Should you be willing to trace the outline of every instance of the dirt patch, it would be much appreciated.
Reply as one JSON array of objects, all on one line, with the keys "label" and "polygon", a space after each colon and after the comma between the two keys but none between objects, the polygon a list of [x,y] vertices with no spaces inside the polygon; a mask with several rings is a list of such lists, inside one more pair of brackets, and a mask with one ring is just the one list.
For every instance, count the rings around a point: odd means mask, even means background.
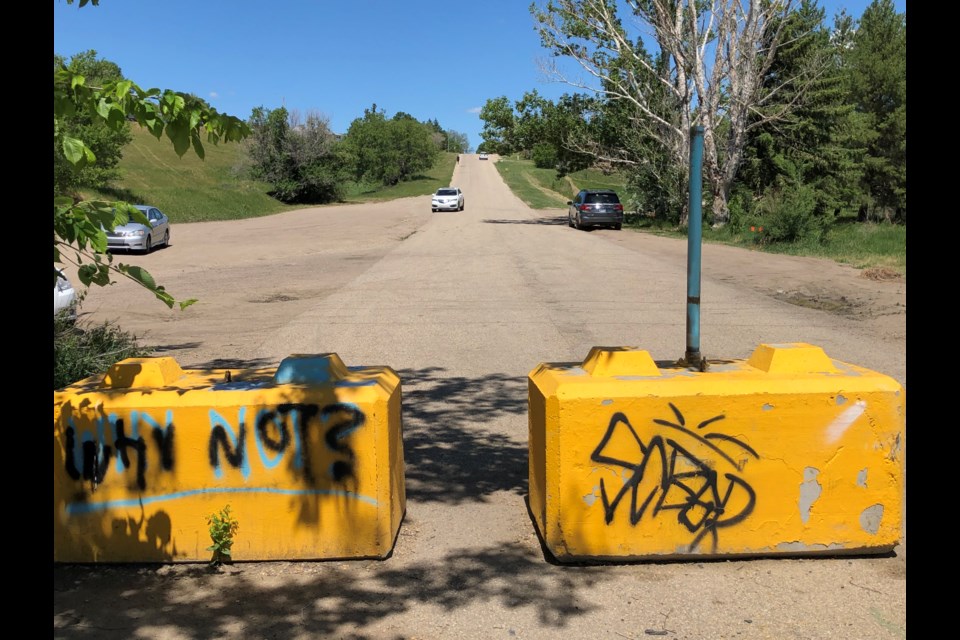
[{"label": "dirt patch", "polygon": [[861,277],[875,281],[885,281],[900,282],[904,281],[903,275],[895,270],[884,267],[875,267],[865,269],[860,273]]},{"label": "dirt patch", "polygon": [[850,299],[843,295],[833,296],[810,294],[794,291],[777,291],[774,297],[778,299],[798,306],[820,310],[841,315],[853,315],[862,304]]}]

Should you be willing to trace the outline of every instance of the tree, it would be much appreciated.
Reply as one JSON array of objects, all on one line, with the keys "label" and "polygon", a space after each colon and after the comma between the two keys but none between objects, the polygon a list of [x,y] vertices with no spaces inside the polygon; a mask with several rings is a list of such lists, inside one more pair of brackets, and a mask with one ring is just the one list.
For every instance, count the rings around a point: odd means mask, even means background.
[{"label": "tree", "polygon": [[271,111],[260,107],[253,109],[250,124],[252,133],[248,149],[252,162],[253,176],[271,184],[273,189],[272,195],[285,203],[324,203],[339,200],[342,196],[343,164],[337,150],[337,139],[330,129],[328,118],[312,111],[303,118],[296,112],[290,113],[283,107]]},{"label": "tree", "polygon": [[852,42],[845,58],[852,101],[862,118],[865,131],[864,171],[861,184],[867,198],[864,209],[872,208],[888,218],[896,217],[905,218],[906,210],[906,15],[896,13],[892,0],[874,0],[865,10],[852,37]]},{"label": "tree", "polygon": [[[80,188],[102,188],[118,176],[117,167],[122,157],[122,148],[132,140],[128,123],[118,128],[111,128],[99,119],[83,113],[78,113],[68,118],[55,119],[54,146],[54,196],[75,194]],[[90,50],[72,56],[68,61],[59,55],[54,55],[54,70],[63,67],[69,68],[73,73],[84,76],[88,83],[96,84],[123,79],[120,67],[112,62],[98,58],[96,51]],[[64,136],[83,140],[97,159],[96,163],[77,170],[68,160],[63,151],[62,140]]]},{"label": "tree", "polygon": [[785,87],[778,97],[762,107],[754,119],[781,109],[783,103],[797,102],[797,107],[778,119],[769,119],[750,130],[744,152],[744,160],[737,175],[737,184],[745,188],[744,200],[755,201],[760,196],[804,187],[809,190],[809,200],[813,202],[813,213],[825,221],[844,208],[855,207],[857,199],[858,164],[855,160],[856,145],[851,139],[851,118],[853,111],[843,80],[838,44],[824,24],[824,11],[812,0],[803,0],[797,10],[787,15],[783,42],[763,82],[770,89],[782,82],[782,78],[797,76],[805,68],[819,68],[823,71],[805,87],[806,97],[797,101],[793,87]]},{"label": "tree", "polygon": [[[636,132],[630,137],[639,142],[653,141],[665,151],[673,167],[672,172],[684,172],[688,164],[691,127],[704,126],[704,164],[715,225],[724,225],[729,219],[727,198],[741,160],[749,129],[767,121],[784,117],[797,102],[781,102],[781,108],[754,120],[753,115],[787,87],[795,87],[796,101],[804,98],[803,88],[818,71],[804,68],[799,75],[784,78],[776,87],[765,86],[763,82],[782,42],[784,18],[791,10],[792,0],[548,0],[543,8],[530,5],[543,46],[556,57],[571,59],[585,75],[585,80],[569,77],[556,63],[542,65],[547,75],[609,101],[626,103],[629,108],[620,115]],[[642,33],[651,33],[658,54],[650,55],[644,47]],[[618,12],[621,4],[629,10],[633,19],[629,30]]]},{"label": "tree", "polygon": [[373,180],[388,186],[410,179],[433,166],[439,152],[433,137],[436,132],[431,126],[419,122],[407,113],[398,113],[392,120],[386,120],[385,111],[377,111],[377,105],[373,104],[371,108],[364,110],[364,116],[353,121],[348,129],[342,145],[344,157],[356,180]]},{"label": "tree", "polygon": [[488,99],[482,108],[479,115],[484,124],[481,135],[483,139],[480,148],[486,152],[497,153],[504,155],[510,154],[517,149],[515,137],[515,121],[513,109],[506,95],[492,99]]},{"label": "tree", "polygon": [[520,153],[532,158],[537,149],[535,161],[539,166],[558,169],[559,176],[589,166],[589,157],[578,150],[575,142],[586,127],[585,120],[587,112],[582,97],[565,95],[556,103],[541,96],[535,89],[526,93],[512,105],[505,96],[488,100],[479,115],[484,122],[482,149],[503,154]]},{"label": "tree", "polygon": [[[86,141],[60,128],[60,123],[85,117],[104,124],[113,131],[121,130],[131,118],[160,140],[165,134],[181,157],[192,148],[199,157],[204,158],[204,142],[211,144],[241,140],[249,134],[249,127],[239,118],[219,113],[203,101],[185,93],[154,88],[144,89],[128,79],[109,80],[99,83],[89,82],[84,75],[62,64],[54,68],[54,100],[55,140],[70,166],[79,171],[97,164],[97,156]],[[107,231],[132,219],[147,224],[147,218],[137,209],[126,202],[78,201],[69,195],[54,196],[53,248],[54,254],[54,284],[57,278],[57,264],[71,263],[78,267],[78,276],[84,285],[108,286],[116,275],[129,278],[146,288],[170,308],[177,304],[183,309],[195,300],[177,301],[141,267],[113,262],[113,256],[107,252]],[[77,0],[80,7],[90,4],[98,5],[99,0]]]},{"label": "tree", "polygon": [[460,153],[466,153],[469,148],[469,140],[467,134],[453,130],[446,131],[447,138],[447,142],[445,150],[449,152]]}]

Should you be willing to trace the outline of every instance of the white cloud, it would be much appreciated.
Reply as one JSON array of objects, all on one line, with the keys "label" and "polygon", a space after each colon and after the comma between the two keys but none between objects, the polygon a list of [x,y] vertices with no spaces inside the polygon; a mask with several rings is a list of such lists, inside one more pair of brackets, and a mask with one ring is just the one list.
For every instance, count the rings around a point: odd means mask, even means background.
[{"label": "white cloud", "polygon": [[219,95],[217,92],[213,91],[210,92],[209,93],[209,97],[214,98],[218,98],[219,96]]},{"label": "white cloud", "polygon": [[468,113],[480,113],[482,109],[481,107],[474,107],[467,110]]}]

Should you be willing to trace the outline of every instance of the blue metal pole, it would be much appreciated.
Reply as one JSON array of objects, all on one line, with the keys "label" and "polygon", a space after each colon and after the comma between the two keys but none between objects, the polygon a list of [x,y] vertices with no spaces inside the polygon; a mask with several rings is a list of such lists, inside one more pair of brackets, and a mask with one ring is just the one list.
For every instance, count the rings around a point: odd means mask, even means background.
[{"label": "blue metal pole", "polygon": [[697,366],[703,369],[702,356],[700,350],[700,297],[701,275],[702,219],[702,168],[704,127],[696,126],[691,128],[690,149],[688,241],[687,280],[686,348],[685,357],[687,364]]}]

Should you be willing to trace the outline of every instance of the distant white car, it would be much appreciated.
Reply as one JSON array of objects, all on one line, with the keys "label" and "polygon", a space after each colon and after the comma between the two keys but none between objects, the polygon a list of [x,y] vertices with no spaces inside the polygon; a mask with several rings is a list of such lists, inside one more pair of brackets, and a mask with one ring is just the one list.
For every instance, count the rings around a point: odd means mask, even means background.
[{"label": "distant white car", "polygon": [[76,293],[71,283],[63,273],[62,271],[58,271],[57,279],[54,288],[54,315],[62,311],[68,315],[75,316],[76,312]]},{"label": "distant white car", "polygon": [[433,212],[437,212],[438,210],[463,211],[465,204],[464,194],[459,188],[454,187],[439,188],[432,198],[431,207]]},{"label": "distant white car", "polygon": [[486,153],[482,153],[479,155],[479,159],[482,160],[488,160],[488,154]]}]

